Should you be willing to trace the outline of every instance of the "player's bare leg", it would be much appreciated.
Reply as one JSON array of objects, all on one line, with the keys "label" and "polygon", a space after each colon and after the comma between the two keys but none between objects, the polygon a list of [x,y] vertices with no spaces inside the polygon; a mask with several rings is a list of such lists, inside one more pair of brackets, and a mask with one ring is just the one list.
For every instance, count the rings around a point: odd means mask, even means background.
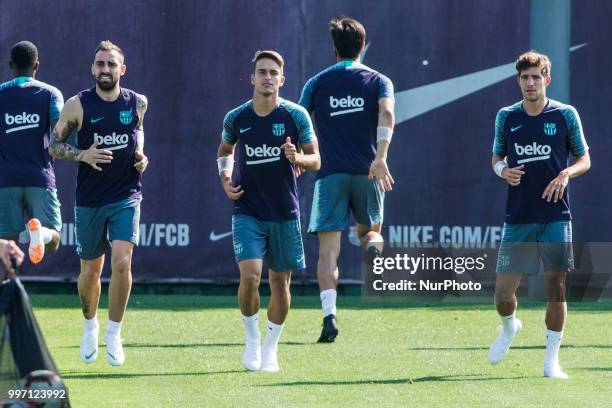
[{"label": "player's bare leg", "polygon": [[559,359],[558,355],[563,334],[564,325],[567,315],[567,305],[565,295],[565,285],[566,271],[549,271],[544,274],[547,302],[547,307],[545,320],[547,328],[546,343],[546,349],[544,361],[544,376],[552,378],[565,379],[569,378],[567,374],[563,372],[559,364]]},{"label": "player's bare leg", "polygon": [[128,241],[114,240],[112,244],[111,267],[112,271],[109,288],[109,319],[106,333],[104,339],[107,347],[106,358],[111,365],[122,365],[125,360],[125,356],[121,341],[121,325],[125,312],[128,301],[132,283],[131,264],[134,244]]},{"label": "player's bare leg", "polygon": [[104,254],[96,259],[88,260],[81,260],[81,269],[78,281],[78,288],[84,319],[84,330],[80,348],[80,355],[83,361],[89,364],[96,360],[98,353],[98,344],[99,324],[96,316],[101,292],[101,284],[100,279],[104,263]]},{"label": "player's bare leg", "polygon": [[240,273],[240,283],[238,291],[238,299],[245,329],[245,349],[243,355],[243,364],[246,369],[252,371],[256,371],[260,369],[261,365],[261,338],[258,319],[260,304],[259,287],[261,279],[262,263],[262,259],[249,259],[238,262]]},{"label": "player's bare leg", "polygon": [[489,349],[488,357],[490,364],[496,364],[503,360],[508,352],[511,343],[513,339],[522,328],[522,322],[516,318],[515,313],[517,306],[517,299],[515,294],[520,282],[522,274],[518,273],[498,273],[496,278],[495,297],[496,307],[502,323],[500,333]]},{"label": "player's bare leg", "polygon": [[336,309],[337,287],[339,273],[337,265],[341,244],[341,231],[318,232],[319,244],[319,256],[317,266],[317,275],[323,312],[323,328],[318,342],[333,342],[338,334],[338,330],[336,322]]},{"label": "player's bare leg", "polygon": [[131,265],[134,244],[127,241],[115,240],[112,244],[111,271],[112,271],[109,288],[109,320],[116,322],[122,322],[123,318],[130,294],[132,282]]},{"label": "player's bare leg", "polygon": [[361,250],[365,252],[366,261],[371,264],[374,258],[381,256],[384,246],[384,240],[381,234],[382,225],[378,224],[371,227],[361,224],[357,224],[357,232],[361,245]]},{"label": "player's bare leg", "polygon": [[268,308],[268,318],[266,336],[262,345],[261,358],[261,370],[268,372],[275,372],[279,371],[279,367],[277,357],[278,342],[283,329],[285,320],[289,311],[291,300],[290,286],[291,278],[291,271],[279,272],[269,269],[269,283],[271,292],[271,296]]}]

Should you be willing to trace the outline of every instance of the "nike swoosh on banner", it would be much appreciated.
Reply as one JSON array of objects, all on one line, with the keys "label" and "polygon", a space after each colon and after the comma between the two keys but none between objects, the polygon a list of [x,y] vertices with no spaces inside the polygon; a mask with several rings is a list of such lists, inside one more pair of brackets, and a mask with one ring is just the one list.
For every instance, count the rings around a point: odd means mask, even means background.
[{"label": "nike swoosh on banner", "polygon": [[[395,107],[396,125],[452,102],[516,75],[514,62],[506,64],[445,80],[395,93],[396,109]],[[571,53],[589,44],[583,43],[570,48]]]},{"label": "nike swoosh on banner", "polygon": [[230,236],[232,235],[232,231],[220,234],[215,234],[214,230],[212,231],[211,232],[209,238],[212,241],[217,241]]}]

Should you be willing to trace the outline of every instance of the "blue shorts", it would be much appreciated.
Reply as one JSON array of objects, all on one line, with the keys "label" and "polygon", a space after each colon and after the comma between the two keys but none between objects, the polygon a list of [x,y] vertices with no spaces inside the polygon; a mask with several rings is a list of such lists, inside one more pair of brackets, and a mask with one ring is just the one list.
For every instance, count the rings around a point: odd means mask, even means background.
[{"label": "blue shorts", "polygon": [[266,258],[269,268],[277,272],[304,269],[306,266],[299,219],[280,222],[274,222],[260,221],[255,218],[245,215],[232,215],[233,242],[235,257],[237,262],[250,259],[262,259]]},{"label": "blue shorts", "polygon": [[352,212],[354,218],[357,223],[370,227],[383,223],[384,195],[375,179],[369,181],[366,175],[355,175],[339,173],[329,175],[316,181],[308,232],[313,234],[319,232],[342,231],[348,227],[350,214]]},{"label": "blue shorts", "polygon": [[25,230],[25,223],[24,214],[27,219],[36,218],[40,221],[42,226],[48,228],[60,231],[62,227],[60,208],[60,203],[57,197],[57,191],[55,188],[33,187],[5,187],[0,189],[0,237],[15,237]]},{"label": "blue shorts", "polygon": [[140,198],[131,198],[98,207],[85,207],[75,206],[75,225],[77,253],[81,259],[86,260],[96,259],[105,253],[111,246],[110,241],[119,240],[131,242],[137,246],[139,241]]},{"label": "blue shorts", "polygon": [[541,259],[544,271],[569,271],[574,269],[574,261],[572,243],[572,227],[570,221],[557,221],[546,223],[518,224],[504,224],[502,240],[499,251],[497,263],[497,273],[521,273],[533,275],[539,272]]}]

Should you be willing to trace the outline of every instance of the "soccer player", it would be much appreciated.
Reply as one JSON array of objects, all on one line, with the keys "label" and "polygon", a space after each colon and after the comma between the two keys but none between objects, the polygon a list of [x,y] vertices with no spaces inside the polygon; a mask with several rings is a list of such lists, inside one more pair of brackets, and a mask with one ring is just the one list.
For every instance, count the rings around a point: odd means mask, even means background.
[{"label": "soccer player", "polygon": [[391,190],[394,181],[389,171],[386,160],[394,125],[394,98],[393,85],[387,77],[360,63],[360,56],[365,44],[365,30],[361,23],[351,18],[339,17],[331,20],[330,29],[337,63],[316,75],[305,84],[299,103],[314,115],[320,140],[322,165],[317,177],[308,232],[317,234],[319,241],[319,255],[317,271],[323,314],[323,328],[318,342],[333,342],[337,335],[336,308],[337,286],[339,274],[337,262],[340,250],[342,232],[348,225],[350,211],[357,222],[357,233],[363,250],[367,251],[371,257],[379,255],[382,250],[383,239],[380,233],[382,228],[384,193]]},{"label": "soccer player", "polygon": [[21,264],[24,258],[24,254],[14,241],[10,240],[8,241],[0,238],[0,260],[6,271],[9,277],[15,276],[15,270],[12,264],[11,259],[15,259],[15,265],[18,266]]},{"label": "soccer player", "polygon": [[[10,65],[14,75],[13,79],[0,85],[0,237],[17,241],[20,235],[25,240],[29,239],[29,258],[34,263],[38,263],[43,259],[44,253],[56,251],[60,243],[60,231],[62,226],[59,201],[57,197],[53,161],[47,150],[51,130],[57,121],[64,103],[62,94],[56,87],[34,79],[39,67],[38,51],[35,45],[28,41],[20,41],[12,47]],[[29,219],[26,233],[23,226],[24,212]]]},{"label": "soccer player", "polygon": [[[252,99],[229,112],[225,117],[217,161],[222,186],[228,197],[234,201],[232,223],[234,253],[240,272],[238,298],[246,333],[243,363],[247,370],[273,372],[278,371],[277,346],[290,306],[291,295],[289,289],[292,270],[305,268],[304,252],[301,234],[299,204],[296,175],[300,168],[315,171],[321,166],[317,142],[309,115],[302,107],[279,97],[279,90],[285,80],[283,73],[284,62],[281,55],[274,51],[258,51],[253,58],[254,69],[251,78],[254,90]],[[258,316],[260,304],[259,287],[264,257],[268,262],[271,296],[267,314],[268,319],[266,336],[261,346]],[[238,171],[233,174],[234,152],[237,146]],[[302,153],[295,147],[299,142]]]},{"label": "soccer player", "polygon": [[[67,101],[53,134],[53,139],[49,149],[54,158],[79,161],[76,192],[75,222],[78,254],[81,260],[81,270],[78,281],[78,287],[84,318],[84,332],[80,348],[80,355],[84,362],[91,363],[97,359],[99,326],[96,315],[101,291],[100,278],[104,263],[106,251],[112,247],[111,264],[112,272],[109,289],[109,320],[104,340],[107,348],[106,357],[110,365],[123,365],[125,357],[121,342],[120,331],[131,287],[131,260],[134,247],[138,244],[141,191],[141,173],[147,168],[148,160],[143,151],[144,145],[143,119],[147,108],[147,98],[128,89],[120,87],[120,79],[126,72],[123,51],[110,41],[102,41],[96,49],[91,71],[96,83],[95,87],[81,92]],[[65,142],[74,131],[79,131],[75,147]]]},{"label": "soccer player", "polygon": [[[586,172],[590,167],[590,158],[579,116],[574,107],[546,98],[546,88],[551,82],[551,64],[547,56],[531,51],[519,56],[516,65],[518,83],[523,97],[522,101],[501,109],[496,116],[492,163],[495,173],[509,184],[504,230],[498,257],[495,302],[502,324],[500,334],[490,347],[488,357],[491,364],[497,364],[505,357],[513,339],[523,327],[521,321],[516,318],[517,300],[515,294],[523,273],[532,274],[539,272],[540,257],[544,267],[544,278],[547,300],[545,323],[547,328],[544,364],[544,377],[567,379],[559,364],[558,354],[567,312],[565,297],[565,274],[573,268],[572,233],[568,186],[569,180]],[[568,166],[570,152],[576,159]]]}]

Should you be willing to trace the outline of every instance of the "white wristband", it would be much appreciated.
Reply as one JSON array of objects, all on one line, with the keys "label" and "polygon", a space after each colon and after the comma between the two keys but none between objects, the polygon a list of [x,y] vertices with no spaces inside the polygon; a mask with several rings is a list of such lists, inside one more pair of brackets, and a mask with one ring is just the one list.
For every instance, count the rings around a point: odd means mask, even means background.
[{"label": "white wristband", "polygon": [[217,160],[218,170],[220,175],[223,171],[228,171],[230,176],[231,176],[233,170],[234,164],[234,157],[232,153],[231,155],[218,157]]},{"label": "white wristband", "polygon": [[382,140],[386,140],[388,143],[392,143],[391,142],[393,131],[391,128],[387,127],[377,127],[377,143],[381,141]]},{"label": "white wristband", "polygon": [[499,177],[504,178],[502,174],[503,170],[504,169],[508,167],[508,165],[506,161],[504,160],[500,160],[502,161],[499,161],[495,164],[494,169],[495,172]]}]

